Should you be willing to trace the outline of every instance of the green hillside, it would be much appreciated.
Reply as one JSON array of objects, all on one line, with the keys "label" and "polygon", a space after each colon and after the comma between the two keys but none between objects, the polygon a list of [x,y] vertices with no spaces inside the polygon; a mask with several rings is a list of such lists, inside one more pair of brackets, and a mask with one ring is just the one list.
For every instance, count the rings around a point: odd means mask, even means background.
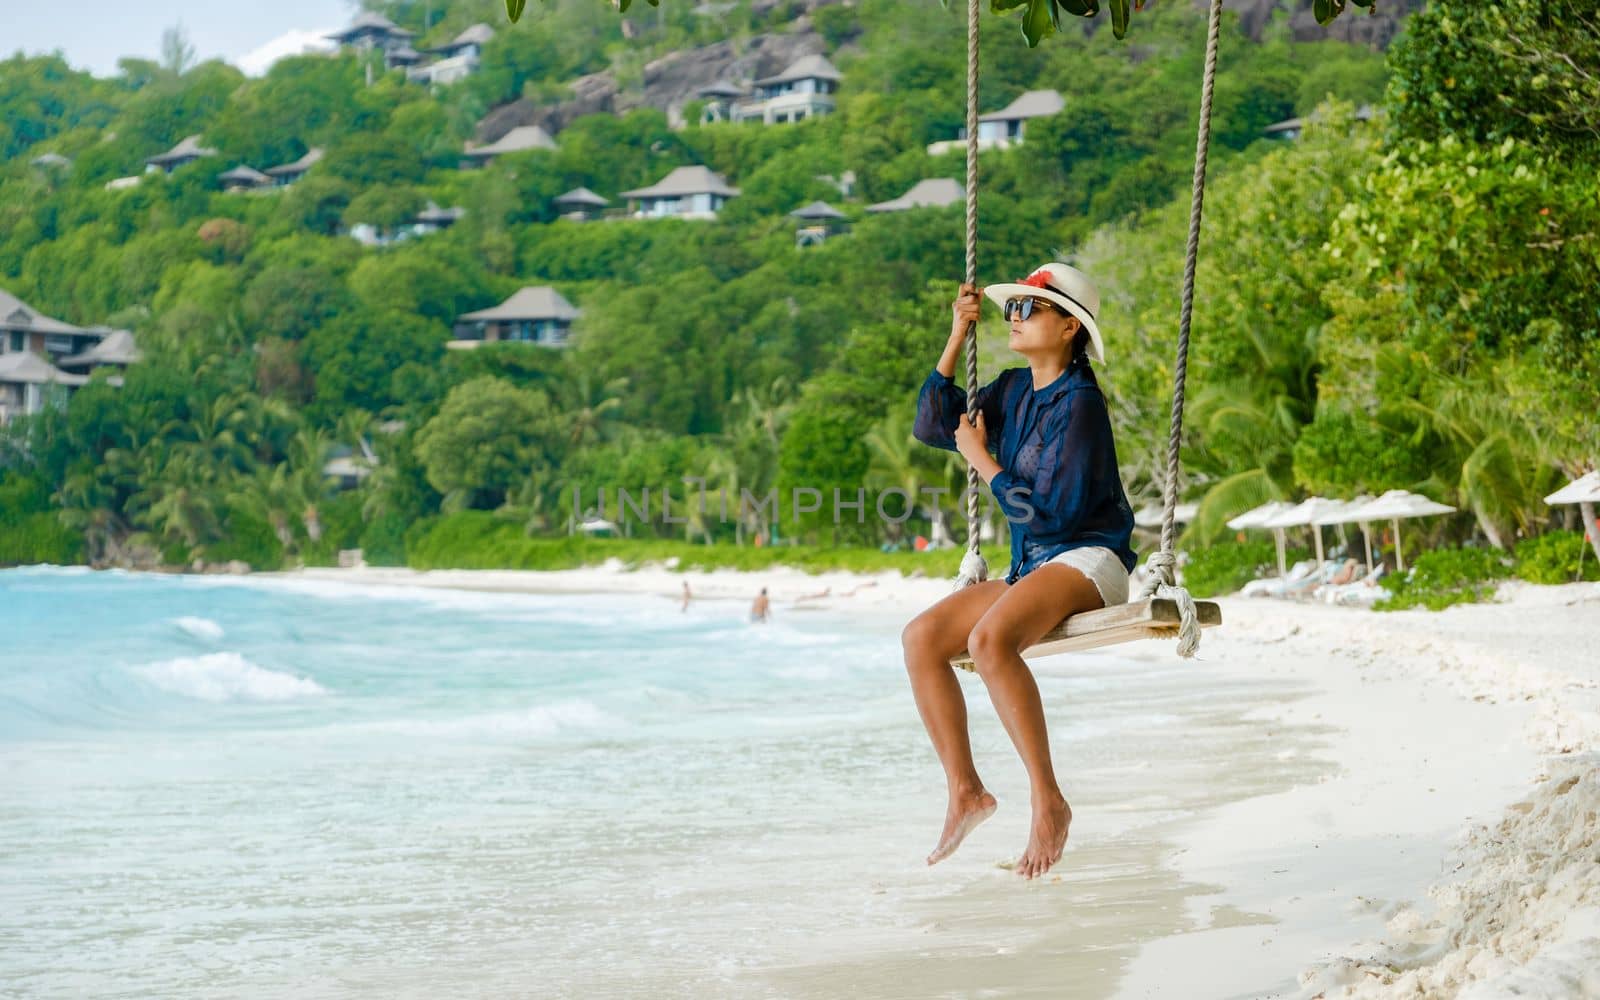
[{"label": "green hillside", "polygon": [[[928,155],[927,144],[955,138],[963,119],[964,13],[921,0],[816,7],[760,2],[633,9],[625,18],[593,0],[548,0],[510,26],[500,0],[367,3],[415,35],[418,50],[441,45],[479,21],[496,28],[475,75],[431,89],[359,52],[287,58],[257,80],[217,62],[186,66],[125,59],[120,75],[97,80],[47,56],[0,61],[0,289],[67,323],[132,329],[143,357],[118,378],[108,370],[39,415],[13,418],[0,437],[0,561],[329,562],[339,548],[363,547],[370,562],[405,562],[409,543],[437,566],[449,531],[491,516],[529,535],[566,536],[573,489],[668,487],[681,511],[689,475],[732,490],[959,484],[962,469],[909,437],[915,391],[940,352],[963,256],[960,206],[868,214],[924,178],[964,176],[961,154]],[[1600,52],[1578,23],[1540,14],[1533,0],[1443,0],[1416,17],[1388,55],[1335,41],[1294,42],[1281,15],[1250,41],[1230,18],[1224,39],[1197,310],[1184,495],[1205,501],[1187,544],[1214,542],[1226,517],[1269,497],[1418,488],[1469,513],[1437,523],[1441,536],[1505,546],[1560,524],[1538,499],[1600,458],[1600,207],[1592,184],[1600,157]],[[1126,40],[1075,24],[1030,50],[1013,22],[987,17],[981,106],[997,109],[1029,89],[1059,90],[1066,109],[1031,122],[1022,145],[982,156],[980,280],[1007,280],[1060,253],[1102,281],[1110,395],[1127,488],[1136,505],[1158,495],[1156,456],[1163,440],[1205,24],[1186,4],[1156,5],[1137,16]],[[809,34],[842,74],[835,113],[785,125],[701,123],[697,100],[667,109],[647,106],[662,62],[731,40],[735,53]],[[714,220],[560,220],[554,196],[583,186],[611,200],[693,163],[710,167],[740,191]],[[513,343],[448,350],[457,316],[494,305],[526,285],[552,285],[583,312],[565,349]],[[630,110],[579,114],[554,129],[557,148],[503,155],[481,170],[460,169],[466,144],[494,139],[480,123],[574,108],[598,73]],[[761,526],[750,518],[666,520],[657,504],[635,535],[743,542]],[[266,193],[223,192],[220,171],[287,164],[316,148],[326,153],[296,184]],[[429,203],[465,210],[452,227],[385,246],[362,246],[347,230],[399,226]],[[791,210],[821,198],[849,216],[849,232],[797,249]],[[876,545],[897,533],[873,520],[781,525],[816,543]],[[324,464],[367,441],[378,462],[358,488],[337,492]],[[193,135],[216,153],[169,173],[142,174],[145,161]],[[997,317],[983,338],[985,377],[1008,365]],[[1297,141],[1266,139],[1266,126],[1298,115],[1315,118]],[[1494,87],[1537,58],[1544,83]],[[826,179],[855,174],[848,196]]]}]

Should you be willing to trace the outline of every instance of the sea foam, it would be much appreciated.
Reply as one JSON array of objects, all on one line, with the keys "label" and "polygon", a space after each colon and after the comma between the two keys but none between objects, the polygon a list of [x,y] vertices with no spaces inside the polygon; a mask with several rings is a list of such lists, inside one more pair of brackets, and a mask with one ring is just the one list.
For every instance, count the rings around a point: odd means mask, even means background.
[{"label": "sea foam", "polygon": [[313,680],[260,667],[236,652],[218,652],[195,657],[180,657],[147,665],[136,670],[138,674],[156,686],[175,694],[210,702],[254,701],[259,702],[282,701],[308,696],[325,694],[326,690]]},{"label": "sea foam", "polygon": [[172,620],[172,624],[176,626],[179,630],[197,639],[213,641],[220,640],[224,634],[223,628],[215,621],[201,617],[191,616],[182,616]]}]

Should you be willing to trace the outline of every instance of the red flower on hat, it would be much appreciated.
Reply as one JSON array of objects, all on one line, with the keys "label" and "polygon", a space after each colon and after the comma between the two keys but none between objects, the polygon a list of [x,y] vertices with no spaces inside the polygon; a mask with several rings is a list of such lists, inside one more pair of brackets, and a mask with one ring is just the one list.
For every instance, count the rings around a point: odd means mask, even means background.
[{"label": "red flower on hat", "polygon": [[1049,280],[1050,276],[1048,272],[1042,269],[1035,272],[1026,278],[1022,279],[1019,283],[1025,285],[1038,288],[1045,288],[1049,287]]}]

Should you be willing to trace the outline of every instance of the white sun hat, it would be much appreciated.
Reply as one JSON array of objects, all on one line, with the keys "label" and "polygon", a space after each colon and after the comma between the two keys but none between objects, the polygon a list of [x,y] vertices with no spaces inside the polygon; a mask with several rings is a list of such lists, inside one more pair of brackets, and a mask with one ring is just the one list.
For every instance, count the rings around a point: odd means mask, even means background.
[{"label": "white sun hat", "polygon": [[985,287],[984,294],[1002,308],[1009,299],[1026,296],[1044,299],[1059,306],[1082,322],[1090,333],[1089,356],[1096,361],[1104,362],[1103,345],[1096,318],[1100,303],[1100,296],[1093,282],[1079,270],[1063,263],[1047,263],[1019,282],[996,284]]}]

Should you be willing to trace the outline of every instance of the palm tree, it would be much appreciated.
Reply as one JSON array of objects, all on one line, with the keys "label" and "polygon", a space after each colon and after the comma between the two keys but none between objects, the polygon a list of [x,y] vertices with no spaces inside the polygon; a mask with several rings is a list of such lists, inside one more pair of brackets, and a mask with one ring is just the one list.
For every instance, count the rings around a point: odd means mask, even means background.
[{"label": "palm tree", "polygon": [[1472,512],[1485,537],[1497,548],[1507,549],[1511,530],[1526,530],[1543,510],[1542,497],[1560,485],[1560,466],[1549,438],[1537,424],[1520,420],[1514,410],[1513,397],[1499,371],[1490,369],[1479,380],[1466,376],[1435,372],[1418,397],[1397,402],[1399,410],[1417,422],[1419,431],[1449,443],[1460,457],[1459,463],[1440,469],[1436,476],[1439,485]]},{"label": "palm tree", "polygon": [[324,469],[330,445],[327,435],[319,429],[307,428],[298,432],[289,444],[288,475],[307,535],[312,543],[318,543],[322,536],[319,508],[332,492]]},{"label": "palm tree", "polygon": [[52,500],[60,507],[63,521],[83,535],[91,566],[105,564],[116,547],[117,541],[127,530],[127,525],[117,511],[117,494],[114,477],[104,475],[105,469],[89,467],[69,473]]},{"label": "palm tree", "polygon": [[[913,426],[915,415],[910,409],[904,407],[891,411],[881,420],[870,428],[864,438],[870,457],[867,478],[868,488],[875,493],[896,490],[904,491],[907,515],[916,511],[923,486],[937,485],[944,475],[930,472],[924,448],[914,437]],[[888,523],[885,530],[891,541],[898,541],[904,534],[903,521]],[[935,509],[933,516],[936,520],[943,515]]]},{"label": "palm tree", "polygon": [[753,497],[761,497],[777,483],[780,442],[793,409],[793,388],[789,379],[780,375],[764,386],[744,386],[733,395],[728,411],[730,416],[723,433],[724,452],[733,465],[721,464],[715,476],[732,497],[739,497],[735,539],[741,544],[746,527],[758,532],[763,528],[755,505],[743,501],[743,492],[748,489]]},{"label": "palm tree", "polygon": [[268,522],[285,553],[293,553],[296,547],[291,519],[299,506],[298,492],[292,484],[286,464],[280,463],[273,466],[258,468],[252,478],[240,480],[240,486],[227,495],[230,504],[258,515]]},{"label": "palm tree", "polygon": [[[1250,329],[1247,338],[1254,352],[1251,377],[1198,379],[1186,423],[1185,471],[1197,480],[1210,483],[1200,503],[1200,514],[1185,534],[1207,543],[1224,533],[1226,520],[1252,507],[1294,494],[1293,447],[1302,430],[1316,416],[1318,368],[1315,355],[1316,329],[1300,337],[1274,336],[1275,329],[1264,326]],[[1163,436],[1154,482],[1165,481],[1165,440]]]},{"label": "palm tree", "polygon": [[610,440],[617,429],[623,404],[621,397],[626,391],[629,383],[628,377],[621,376],[599,383],[589,371],[581,371],[574,378],[556,383],[557,405],[570,425],[568,444],[569,448],[576,449],[586,445]]}]

